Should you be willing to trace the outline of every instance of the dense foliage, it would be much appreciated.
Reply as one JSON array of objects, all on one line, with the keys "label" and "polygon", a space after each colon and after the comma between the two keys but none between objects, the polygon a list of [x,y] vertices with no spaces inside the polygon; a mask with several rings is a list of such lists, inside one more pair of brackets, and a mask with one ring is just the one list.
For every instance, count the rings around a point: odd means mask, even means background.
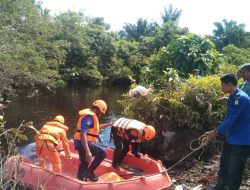
[{"label": "dense foliage", "polygon": [[[23,133],[21,129],[21,125],[17,128],[6,129],[5,124],[6,122],[4,118],[3,105],[4,104],[0,104],[0,155],[0,174],[1,172],[0,179],[0,183],[1,189],[7,189],[12,190],[21,189],[25,189],[25,187],[20,183],[14,180],[7,175],[6,174],[4,170],[6,169],[4,166],[6,160],[17,153],[17,147],[16,145],[19,140],[27,140],[27,138]],[[13,167],[13,171],[12,171],[8,171],[10,176],[10,173],[11,172],[13,172],[13,176],[18,167],[15,165],[19,163],[12,163]],[[0,101],[2,101],[1,95],[0,97]]]},{"label": "dense foliage", "polygon": [[[0,24],[0,73],[1,79],[0,93],[5,93],[14,89],[23,89],[50,88],[70,82],[82,82],[94,84],[99,84],[105,82],[112,83],[115,81],[128,81],[128,74],[139,81],[145,80],[145,72],[152,73],[149,77],[151,81],[163,81],[172,70],[177,71],[179,76],[188,76],[192,69],[196,68],[200,69],[202,74],[206,74],[216,71],[217,67],[221,64],[220,57],[213,43],[204,37],[193,34],[188,34],[188,29],[179,27],[178,22],[182,11],[174,8],[172,5],[164,8],[161,16],[163,22],[161,25],[155,22],[149,22],[145,19],[139,18],[135,24],[127,23],[121,31],[117,32],[109,32],[109,25],[105,23],[103,17],[86,17],[83,12],[76,12],[70,11],[61,13],[55,16],[51,16],[50,11],[42,8],[39,3],[33,0],[16,0],[12,1],[1,1]],[[234,21],[223,20],[222,24],[216,21],[215,26],[214,34],[211,38],[219,48],[226,56],[226,62],[239,65],[243,62],[248,60],[247,53],[248,49],[236,49],[239,48],[247,48],[250,40],[249,33],[245,32],[245,28],[243,24],[238,24]],[[231,43],[238,47],[232,48]],[[241,55],[237,56],[240,50]]]},{"label": "dense foliage", "polygon": [[[42,9],[39,3],[33,0],[1,0],[0,5],[0,92],[3,96],[3,102],[11,95],[12,91],[25,89],[34,90],[38,88],[48,89],[69,83],[109,84],[118,83],[129,83],[129,75],[138,83],[150,86],[154,91],[146,97],[133,98],[127,97],[121,102],[124,110],[124,116],[141,120],[157,127],[157,139],[146,146],[152,147],[153,151],[160,152],[162,158],[166,159],[168,146],[175,142],[169,141],[169,130],[180,135],[177,139],[185,136],[185,131],[190,130],[199,133],[215,128],[223,117],[225,105],[217,100],[221,95],[219,77],[213,74],[222,74],[228,72],[237,72],[238,66],[250,61],[250,33],[245,31],[245,25],[232,21],[214,22],[215,28],[212,36],[206,37],[189,33],[188,28],[182,28],[177,24],[182,11],[174,8],[170,4],[163,12],[161,16],[163,23],[149,22],[145,19],[139,18],[136,23],[127,23],[120,32],[111,32],[109,26],[102,17],[86,17],[83,12],[67,11],[51,17],[50,10]],[[199,69],[202,78],[198,80],[190,76],[193,69]],[[0,115],[0,135],[4,130],[4,120]],[[14,131],[15,135],[22,137],[20,131]]]},{"label": "dense foliage", "polygon": [[211,73],[215,73],[218,66],[221,62],[219,54],[215,48],[214,44],[207,38],[192,34],[188,34],[171,41],[171,43],[167,46],[166,51],[169,59],[170,67],[177,69],[181,74],[187,75],[188,73],[192,73],[192,69],[199,69],[203,75]]},{"label": "dense foliage", "polygon": [[236,47],[236,46],[232,44],[225,47],[224,47],[222,51],[225,57],[226,64],[227,63],[231,65],[234,65],[241,66],[243,62],[244,63],[250,63],[250,49],[240,48]]},{"label": "dense foliage", "polygon": [[[125,96],[125,99],[121,103],[124,108],[124,115],[133,118],[137,118],[141,120],[153,122],[157,122],[157,120],[165,120],[164,124],[175,123],[175,127],[179,127],[196,128],[202,130],[206,130],[215,128],[221,120],[223,116],[223,112],[225,107],[225,103],[217,100],[224,95],[220,88],[220,82],[218,76],[209,76],[198,79],[193,77],[189,78],[185,83],[179,83],[177,88],[171,90],[171,93],[165,93],[165,90],[158,91],[154,91],[148,97],[133,98]],[[162,115],[164,117],[159,117]]]},{"label": "dense foliage", "polygon": [[249,47],[249,33],[245,31],[245,24],[237,24],[237,22],[232,20],[228,21],[225,19],[224,18],[222,22],[215,22],[214,24],[216,28],[213,32],[214,34],[212,37],[212,39],[216,45],[216,46],[220,52],[223,48],[224,47],[230,44],[232,44],[238,47]]},{"label": "dense foliage", "polygon": [[13,1],[1,1],[0,4],[1,9],[0,16],[0,73],[3,77],[2,79],[7,82],[1,87],[1,91],[12,88],[16,89],[23,88],[31,88],[38,85],[49,86],[60,83],[60,77],[58,74],[58,66],[63,63],[65,58],[65,52],[62,48],[65,44],[61,41],[55,39],[56,30],[56,26],[52,24],[51,19],[47,10],[42,10],[39,5],[37,5],[32,1],[28,0],[20,1],[15,0]]},{"label": "dense foliage", "polygon": [[[226,106],[224,102],[219,101],[219,98],[223,96],[223,94],[220,88],[219,76],[209,76],[198,79],[193,77],[189,78],[186,82],[178,84],[176,88],[162,90],[160,91],[154,91],[146,97],[131,98],[127,96],[120,102],[124,109],[123,114],[125,116],[143,121],[156,127],[157,137],[152,142],[146,143],[147,150],[151,151],[152,154],[156,153],[164,160],[171,160],[183,156],[186,149],[188,151],[186,142],[189,142],[199,135],[218,126],[218,125],[223,118]],[[171,146],[175,151],[175,155],[171,155],[172,153],[168,151],[171,150]],[[179,145],[180,152],[176,149],[175,144]],[[182,137],[182,143],[178,143],[179,137]],[[161,144],[163,146],[157,146],[157,144]]]},{"label": "dense foliage", "polygon": [[167,47],[162,48],[156,53],[149,57],[150,58],[145,59],[147,64],[144,68],[144,75],[145,79],[147,79],[143,81],[147,83],[152,83],[156,88],[167,87],[169,83],[180,82],[179,76],[187,77],[191,74],[193,69],[199,69],[202,75],[211,74],[218,70],[218,66],[222,63],[222,59],[220,54],[216,50],[214,44],[207,38],[192,34],[186,34],[172,40]]}]

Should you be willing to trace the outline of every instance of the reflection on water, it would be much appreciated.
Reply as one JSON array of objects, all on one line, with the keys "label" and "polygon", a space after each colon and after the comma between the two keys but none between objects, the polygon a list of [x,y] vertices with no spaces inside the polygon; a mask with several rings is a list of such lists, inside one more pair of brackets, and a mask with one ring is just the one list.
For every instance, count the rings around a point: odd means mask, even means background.
[{"label": "reflection on water", "polygon": [[[120,106],[116,101],[122,99],[122,94],[128,92],[128,87],[121,86],[105,87],[94,87],[75,85],[72,86],[61,88],[50,94],[42,95],[35,97],[18,97],[11,102],[9,106],[5,111],[5,116],[7,121],[6,125],[8,128],[13,127],[17,127],[23,120],[28,121],[33,121],[36,128],[40,129],[44,123],[59,114],[63,115],[65,118],[65,124],[70,127],[68,134],[68,138],[73,138],[73,132],[75,131],[78,118],[78,111],[85,108],[92,108],[92,102],[97,99],[102,99],[107,102],[108,108],[108,113],[101,118],[101,123],[110,122],[108,121],[115,120],[119,115],[121,110]],[[101,135],[104,143],[108,143],[109,139],[109,129],[103,131]],[[33,142],[34,132],[29,129],[26,129],[25,132],[29,137],[29,142]]]}]

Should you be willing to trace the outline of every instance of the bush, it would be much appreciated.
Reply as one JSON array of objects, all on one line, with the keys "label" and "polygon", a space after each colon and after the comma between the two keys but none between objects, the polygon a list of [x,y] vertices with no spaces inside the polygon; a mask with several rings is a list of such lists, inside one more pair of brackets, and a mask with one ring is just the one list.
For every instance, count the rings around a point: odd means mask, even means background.
[{"label": "bush", "polygon": [[225,61],[230,64],[233,65],[241,66],[242,64],[250,62],[250,49],[239,48],[231,44],[225,47],[224,46],[222,53],[223,53],[225,57]]},{"label": "bush", "polygon": [[[181,157],[187,150],[187,144],[193,139],[204,133],[205,131],[216,128],[223,118],[225,110],[225,104],[217,100],[224,95],[220,89],[220,81],[218,76],[207,76],[200,79],[190,78],[185,82],[176,87],[177,90],[169,92],[168,89],[163,90],[149,94],[147,97],[131,98],[126,95],[124,99],[120,102],[124,110],[123,115],[129,118],[134,118],[156,127],[157,135],[153,141],[144,144],[145,150],[155,156],[164,160],[172,160]],[[181,142],[177,150],[176,145],[178,138]],[[173,148],[175,153],[171,152],[171,147]]]},{"label": "bush", "polygon": [[[21,183],[15,180],[14,176],[13,174],[13,178],[8,178],[10,177],[6,175],[4,171],[4,165],[7,159],[11,157],[12,156],[17,154],[17,147],[16,145],[19,140],[27,140],[26,136],[22,134],[22,127],[26,126],[22,122],[18,128],[14,128],[6,129],[5,126],[6,121],[4,119],[4,114],[2,110],[2,108],[0,108],[0,159],[0,185],[1,189],[7,189],[11,190],[22,189],[26,189]],[[17,167],[12,167],[16,169]],[[0,99],[1,101],[1,97],[0,95]],[[12,171],[15,172],[17,171]],[[13,165],[14,166],[14,162]]]},{"label": "bush", "polygon": [[199,69],[202,75],[206,75],[210,73],[215,73],[219,64],[221,61],[221,56],[215,48],[215,46],[212,41],[205,37],[200,36],[193,34],[188,34],[180,37],[171,41],[169,45],[167,46],[166,51],[171,66],[180,72],[180,74],[187,77],[189,72],[191,74],[193,69]]},{"label": "bush", "polygon": [[228,73],[232,73],[236,74],[237,73],[239,69],[238,66],[226,63],[224,63],[220,65],[218,71],[219,74],[222,75]]},{"label": "bush", "polygon": [[196,79],[193,77],[190,78],[185,82],[181,84],[174,90],[170,93],[168,89],[162,90],[156,93],[149,94],[147,97],[131,98],[125,95],[125,99],[120,102],[124,109],[123,114],[129,117],[133,117],[147,121],[156,120],[160,120],[159,115],[162,115],[175,123],[175,126],[180,127],[196,128],[201,130],[206,129],[204,130],[215,128],[219,122],[222,118],[225,110],[225,104],[217,100],[224,95],[220,89],[220,81],[218,76],[210,75],[212,76],[203,77],[200,79]]}]

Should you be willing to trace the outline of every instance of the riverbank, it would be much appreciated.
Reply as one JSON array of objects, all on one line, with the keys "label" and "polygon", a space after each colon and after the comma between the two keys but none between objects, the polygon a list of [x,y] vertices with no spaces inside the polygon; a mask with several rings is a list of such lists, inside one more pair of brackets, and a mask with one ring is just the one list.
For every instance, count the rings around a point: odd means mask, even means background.
[{"label": "riverbank", "polygon": [[[200,188],[198,189],[206,190],[213,189],[211,188],[215,186],[217,179],[217,172],[219,171],[220,155],[217,154],[207,161],[200,161],[194,160],[191,162],[185,162],[180,166],[172,170],[168,171],[168,173],[173,181],[173,185],[171,189],[175,190],[176,186],[181,185],[187,188],[187,190],[192,189],[199,186]],[[249,190],[250,188],[250,162],[248,162],[246,167],[245,168],[244,174],[242,180],[241,190]]]}]

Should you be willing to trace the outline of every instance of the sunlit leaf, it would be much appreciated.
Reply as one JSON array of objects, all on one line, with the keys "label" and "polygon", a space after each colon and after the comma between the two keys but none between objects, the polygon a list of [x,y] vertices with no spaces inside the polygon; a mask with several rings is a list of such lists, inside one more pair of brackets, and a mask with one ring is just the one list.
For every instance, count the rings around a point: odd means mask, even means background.
[{"label": "sunlit leaf", "polygon": [[23,134],[17,133],[14,134],[20,139],[23,140],[28,140],[27,136]]}]

